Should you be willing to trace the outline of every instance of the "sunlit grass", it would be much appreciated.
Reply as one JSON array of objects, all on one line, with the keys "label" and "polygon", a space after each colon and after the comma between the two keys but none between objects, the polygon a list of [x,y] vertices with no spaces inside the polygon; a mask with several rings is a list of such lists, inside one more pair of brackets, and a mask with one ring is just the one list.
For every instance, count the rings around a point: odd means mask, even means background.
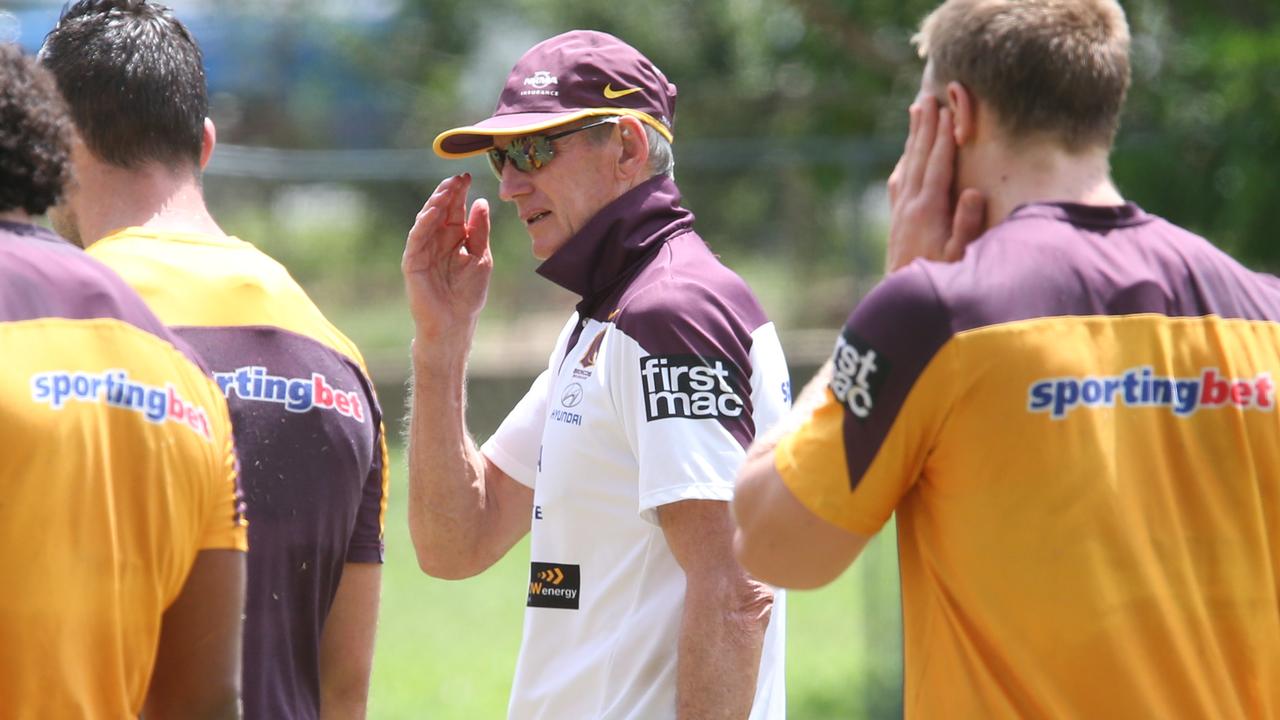
[{"label": "sunlit grass", "polygon": [[[476,578],[454,582],[436,581],[419,572],[408,534],[406,516],[407,494],[402,452],[397,447],[392,451],[393,489],[387,521],[387,557],[369,717],[378,720],[480,720],[505,717],[507,698],[520,638],[528,557],[527,541],[519,544],[497,565]],[[896,558],[891,526],[871,544],[855,568],[831,585],[818,591],[790,593],[788,620],[788,716],[796,720],[824,720],[896,717],[900,712],[900,628]]]}]

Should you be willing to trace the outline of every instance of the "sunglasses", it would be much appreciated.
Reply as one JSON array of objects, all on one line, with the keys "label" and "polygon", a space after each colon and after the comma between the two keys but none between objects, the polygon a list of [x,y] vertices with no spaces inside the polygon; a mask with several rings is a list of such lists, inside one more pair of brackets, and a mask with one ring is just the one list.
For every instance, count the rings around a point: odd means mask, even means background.
[{"label": "sunglasses", "polygon": [[503,170],[509,160],[518,171],[527,172],[542,168],[555,157],[552,141],[580,132],[609,124],[617,124],[621,118],[617,116],[609,116],[592,123],[553,134],[523,136],[513,140],[503,149],[490,148],[487,152],[490,167],[497,178],[501,181]]}]

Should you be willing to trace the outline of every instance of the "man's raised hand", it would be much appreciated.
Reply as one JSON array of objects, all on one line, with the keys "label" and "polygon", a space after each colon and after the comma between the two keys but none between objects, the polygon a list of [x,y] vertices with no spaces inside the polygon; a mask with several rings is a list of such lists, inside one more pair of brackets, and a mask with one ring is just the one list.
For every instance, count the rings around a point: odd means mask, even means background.
[{"label": "man's raised hand", "polygon": [[933,97],[925,95],[916,99],[910,110],[910,131],[903,153],[888,182],[891,218],[886,264],[888,273],[899,269],[918,257],[935,260],[955,261],[963,257],[966,246],[984,231],[985,199],[978,190],[965,189],[953,203],[952,196],[956,151],[952,112],[946,108],[939,110]]},{"label": "man's raised hand", "polygon": [[468,214],[466,207],[466,196],[471,184],[470,174],[463,174],[444,179],[425,203],[407,237],[401,268],[411,311],[419,339],[441,340],[455,335],[468,344],[480,311],[485,303],[493,263],[489,245],[490,221],[488,202],[483,198],[473,201]]}]

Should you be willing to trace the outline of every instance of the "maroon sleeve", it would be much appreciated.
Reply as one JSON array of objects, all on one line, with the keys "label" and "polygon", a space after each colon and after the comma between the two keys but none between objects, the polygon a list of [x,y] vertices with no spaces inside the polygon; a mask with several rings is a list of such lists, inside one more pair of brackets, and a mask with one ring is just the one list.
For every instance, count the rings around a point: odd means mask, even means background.
[{"label": "maroon sleeve", "polygon": [[[389,472],[383,423],[378,421],[374,461],[365,481],[362,497],[347,554],[347,563],[383,563],[385,554],[384,529]],[[369,394],[369,407],[378,408],[376,398]]]}]

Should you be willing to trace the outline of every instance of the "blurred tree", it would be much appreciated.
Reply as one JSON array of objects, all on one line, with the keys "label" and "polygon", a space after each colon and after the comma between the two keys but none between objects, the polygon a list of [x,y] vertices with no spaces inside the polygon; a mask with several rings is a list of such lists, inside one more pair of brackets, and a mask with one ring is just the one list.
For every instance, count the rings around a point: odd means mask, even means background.
[{"label": "blurred tree", "polygon": [[[215,91],[215,115],[225,111],[224,141],[295,148],[373,147],[428,148],[438,131],[488,116],[512,64],[533,43],[570,28],[593,28],[617,34],[651,57],[679,87],[676,124],[677,178],[709,244],[752,277],[771,309],[790,326],[831,327],[880,274],[884,226],[883,184],[905,138],[906,108],[917,88],[921,66],[908,40],[935,0],[655,0],[640,5],[582,0],[376,0],[350,19],[299,0],[281,0],[265,21],[262,6],[249,0],[226,0],[230,8],[215,20],[239,29],[208,41],[207,53],[233,80]],[[1280,270],[1280,244],[1270,242],[1276,169],[1280,164],[1280,6],[1273,0],[1123,0],[1134,32],[1134,83],[1114,157],[1115,175],[1125,194],[1149,209],[1206,235],[1251,264]],[[355,265],[331,268],[343,301],[399,292],[394,272],[404,232],[434,181],[365,183],[367,218],[342,252]],[[547,300],[548,287],[532,275],[525,232],[501,206],[494,214],[499,291],[490,297],[496,310],[514,312]],[[480,159],[442,164],[440,173],[472,171],[477,193],[496,200],[496,185]],[[238,180],[227,192],[250,204],[278,191]],[[287,252],[305,253],[306,242],[295,242]],[[271,216],[261,216],[258,227],[273,227]]]},{"label": "blurred tree", "polygon": [[[820,298],[814,323],[827,323],[859,288],[848,287],[848,276],[878,275],[882,239],[863,195],[886,178],[905,132],[905,109],[917,87],[920,67],[908,39],[934,0],[790,0],[655,0],[642,7],[585,0],[478,0],[471,2],[408,0],[397,39],[376,54],[388,75],[418,84],[417,100],[399,137],[408,144],[426,145],[441,128],[482,118],[492,107],[508,68],[525,48],[557,32],[580,26],[615,33],[648,54],[679,87],[677,118],[677,176],[709,242],[738,263],[763,254],[793,277],[805,277],[812,293],[824,277],[845,279],[826,309]],[[1206,234],[1247,261],[1274,268],[1280,265],[1280,245],[1268,241],[1269,227],[1276,216],[1269,198],[1280,156],[1280,25],[1274,0],[1234,0],[1211,6],[1195,0],[1135,0],[1125,3],[1133,28],[1135,81],[1115,159],[1116,176],[1125,192],[1145,207]]]},{"label": "blurred tree", "polygon": [[1280,6],[1272,0],[1231,0],[1208,5],[1194,0],[1137,0],[1129,8],[1135,31],[1135,77],[1114,170],[1123,190],[1143,206],[1206,235],[1245,262],[1275,271],[1280,270],[1280,245],[1273,237],[1280,217],[1275,200],[1280,166]]}]

